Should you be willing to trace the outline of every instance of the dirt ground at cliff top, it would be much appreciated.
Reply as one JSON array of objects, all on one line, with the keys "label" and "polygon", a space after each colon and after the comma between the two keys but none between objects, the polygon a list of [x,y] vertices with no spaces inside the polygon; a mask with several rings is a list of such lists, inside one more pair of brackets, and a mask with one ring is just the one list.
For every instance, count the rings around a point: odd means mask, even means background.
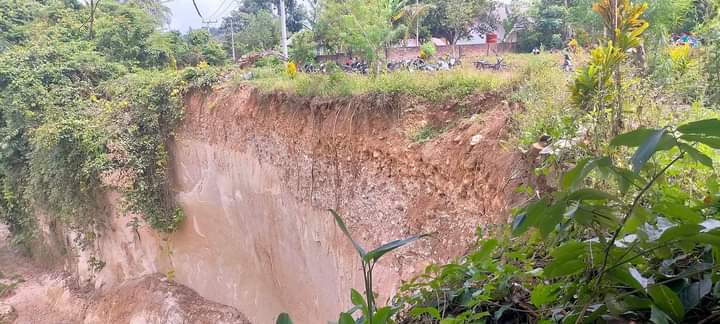
[{"label": "dirt ground at cliff top", "polygon": [[9,245],[9,233],[6,225],[0,223],[0,320],[0,324],[71,324],[84,323],[88,324],[113,323],[234,323],[245,324],[250,323],[235,308],[208,301],[186,287],[173,283],[160,274],[146,276],[129,281],[102,294],[91,289],[81,289],[75,280],[66,273],[57,269],[48,269],[38,265]]}]

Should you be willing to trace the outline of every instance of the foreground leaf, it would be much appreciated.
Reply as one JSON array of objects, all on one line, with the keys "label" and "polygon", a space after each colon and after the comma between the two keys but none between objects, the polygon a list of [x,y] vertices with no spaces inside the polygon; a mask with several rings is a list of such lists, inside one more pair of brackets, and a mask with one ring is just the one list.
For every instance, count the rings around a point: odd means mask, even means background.
[{"label": "foreground leaf", "polygon": [[560,290],[558,284],[546,285],[540,284],[532,290],[530,299],[532,304],[538,307],[549,304],[556,300],[557,295]]},{"label": "foreground leaf", "polygon": [[711,292],[712,288],[712,280],[708,278],[692,283],[680,292],[680,297],[683,304],[684,308],[689,310],[695,308],[699,304],[703,297],[707,295]]},{"label": "foreground leaf", "polygon": [[708,146],[716,149],[720,149],[720,137],[711,137],[700,135],[683,135],[679,138],[686,141],[691,142],[696,142],[704,144]]},{"label": "foreground leaf", "polygon": [[428,314],[434,318],[432,319],[438,320],[442,319],[440,313],[437,308],[433,307],[414,307],[410,312],[411,315],[416,317],[424,314]]},{"label": "foreground leaf", "polygon": [[366,254],[365,250],[354,240],[347,229],[347,228],[344,222],[340,216],[335,210],[331,209],[329,209],[329,210],[334,217],[336,222],[338,226],[345,235],[351,242],[360,256],[364,258]]},{"label": "foreground leaf", "polygon": [[675,321],[679,322],[683,319],[685,311],[681,301],[675,292],[666,286],[664,285],[656,285],[648,288],[648,292],[656,306]]},{"label": "foreground leaf", "polygon": [[428,234],[423,234],[410,237],[405,239],[393,241],[385,244],[369,252],[362,258],[366,261],[377,261],[385,254],[403,246],[413,242],[424,237],[430,236]]},{"label": "foreground leaf", "polygon": [[720,119],[706,119],[688,123],[680,126],[676,129],[684,134],[699,134],[703,135],[710,136],[720,137]]},{"label": "foreground leaf", "polygon": [[713,160],[708,156],[701,152],[695,148],[685,143],[678,143],[679,147],[684,151],[688,153],[692,159],[702,164],[711,168],[713,167]]},{"label": "foreground leaf", "polygon": [[652,155],[657,151],[660,141],[662,137],[666,133],[665,129],[658,129],[644,141],[642,145],[640,145],[630,160],[632,167],[633,172],[638,173]]},{"label": "foreground leaf", "polygon": [[278,317],[276,321],[276,324],[293,324],[293,323],[288,313],[281,313]]},{"label": "foreground leaf", "polygon": [[338,324],[355,324],[355,321],[350,314],[346,313],[341,313],[339,319]]}]

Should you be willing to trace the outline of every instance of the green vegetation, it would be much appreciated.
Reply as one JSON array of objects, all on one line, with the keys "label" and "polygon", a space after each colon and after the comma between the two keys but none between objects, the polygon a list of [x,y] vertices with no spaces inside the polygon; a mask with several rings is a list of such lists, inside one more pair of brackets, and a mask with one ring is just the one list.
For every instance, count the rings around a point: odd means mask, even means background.
[{"label": "green vegetation", "polygon": [[269,91],[285,91],[304,96],[350,96],[370,93],[381,94],[403,94],[423,98],[437,102],[445,100],[462,99],[479,92],[509,90],[514,80],[512,72],[504,73],[498,73],[478,71],[469,69],[436,72],[423,77],[423,73],[416,72],[402,71],[371,76],[347,73],[340,71],[335,71],[328,74],[309,74],[301,73],[292,78],[277,68],[255,68],[252,83],[261,89]]},{"label": "green vegetation", "polygon": [[[351,300],[354,306],[352,309],[346,312],[341,312],[339,316],[338,324],[351,324],[355,323],[370,324],[387,324],[394,323],[392,317],[398,312],[398,308],[390,306],[378,307],[375,299],[376,297],[373,288],[373,271],[374,267],[381,257],[390,252],[427,236],[423,235],[412,236],[405,239],[392,241],[382,245],[370,251],[366,251],[362,246],[353,239],[340,215],[335,210],[330,210],[338,226],[343,233],[352,244],[362,261],[362,266],[365,292],[364,296],[355,289],[351,289]],[[289,324],[293,324],[288,314],[283,313],[278,316],[276,323]],[[359,313],[359,316],[355,316],[354,313]]]},{"label": "green vegetation", "polygon": [[424,125],[426,126],[421,127],[416,130],[410,135],[410,139],[414,142],[419,143],[425,142],[430,140],[437,136],[441,131],[429,125]]},{"label": "green vegetation", "polygon": [[[225,57],[221,47],[204,32],[194,32],[185,37],[175,33],[159,33],[156,20],[134,5],[124,5],[112,2],[100,3],[94,11],[93,21],[87,21],[90,8],[71,1],[0,1],[0,8],[7,8],[0,17],[0,26],[12,26],[12,33],[4,34],[0,51],[0,183],[3,193],[0,203],[0,218],[9,225],[15,243],[27,245],[34,237],[36,212],[44,211],[66,224],[87,232],[102,223],[98,196],[107,188],[125,192],[129,210],[142,213],[150,225],[161,231],[173,231],[182,219],[182,213],[176,206],[168,190],[166,143],[182,113],[182,96],[192,87],[208,85],[218,71],[207,64],[223,65]],[[199,65],[179,72],[175,68]]]},{"label": "green vegetation", "polygon": [[[420,237],[394,241],[368,252],[353,240],[339,215],[332,212],[339,227],[354,245],[362,261],[365,291],[351,290],[352,309],[339,315],[339,323],[488,323],[713,322],[720,318],[720,187],[717,170],[720,141],[720,3],[716,0],[654,0],[644,3],[626,0],[505,2],[456,0],[392,1],[313,1],[310,19],[296,0],[287,2],[293,64],[269,57],[235,76],[266,91],[283,91],[302,96],[342,97],[368,95],[400,95],[435,102],[466,100],[476,93],[492,91],[523,106],[515,116],[511,143],[524,150],[533,143],[545,148],[532,162],[547,188],[519,187],[528,200],[513,210],[513,224],[491,227],[468,254],[448,264],[429,266],[423,274],[405,284],[389,305],[379,306],[373,290],[373,266],[385,254]],[[101,195],[109,189],[123,193],[128,211],[141,214],[149,225],[161,232],[173,232],[184,219],[169,186],[168,143],[183,115],[182,105],[188,90],[210,88],[223,75],[227,50],[206,31],[159,32],[168,12],[160,1],[26,1],[0,0],[0,218],[9,225],[15,244],[30,244],[37,230],[35,214],[43,214],[92,238],[94,229],[103,225]],[[470,66],[432,73],[404,71],[385,73],[386,50],[412,34],[427,45],[431,37],[442,37],[452,45],[474,33],[490,32],[499,24],[518,36],[521,48],[560,48],[577,63],[577,73],[561,71],[562,54],[506,55],[509,68],[499,71],[478,71]],[[221,29],[235,28],[238,51],[276,49],[279,39],[273,2],[243,1]],[[342,72],[336,64],[328,64],[326,73],[303,73],[295,65],[314,61],[319,48],[358,56],[370,63],[371,75]],[[425,124],[408,134],[409,141],[429,141],[442,131]],[[696,37],[687,44],[670,33],[693,32]],[[509,19],[496,22],[495,8],[503,8]],[[99,271],[105,263],[91,257],[89,267]],[[423,56],[433,56],[434,46],[423,45]],[[282,313],[277,323],[290,323],[290,316]],[[137,230],[138,219],[128,224]]]}]

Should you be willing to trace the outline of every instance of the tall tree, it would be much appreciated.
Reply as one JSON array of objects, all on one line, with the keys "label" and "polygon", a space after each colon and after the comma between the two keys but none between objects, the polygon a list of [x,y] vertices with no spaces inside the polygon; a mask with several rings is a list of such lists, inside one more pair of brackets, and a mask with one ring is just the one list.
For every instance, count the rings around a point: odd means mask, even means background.
[{"label": "tall tree", "polygon": [[165,5],[165,4],[173,0],[120,0],[121,3],[126,3],[133,4],[137,6],[142,9],[157,20],[161,24],[165,25],[170,23],[172,15],[170,8]]},{"label": "tall tree", "polygon": [[496,6],[495,2],[491,0],[432,0],[428,3],[434,5],[434,9],[424,18],[422,24],[430,30],[433,36],[439,36],[443,38],[451,45],[455,45],[458,41],[469,37],[473,31],[483,34],[495,30],[497,23],[497,18],[494,13]]},{"label": "tall tree", "polygon": [[246,12],[239,10],[232,11],[230,16],[223,18],[223,23],[221,29],[226,39],[225,43],[226,47],[230,45],[231,29],[230,19],[232,19],[232,27],[234,32],[236,48],[241,53],[246,53],[250,51],[266,50],[275,48],[279,44],[280,38],[280,34],[279,25],[277,17],[267,10],[261,9],[255,12]]},{"label": "tall tree", "polygon": [[396,41],[402,36],[405,29],[405,25],[396,25],[398,15],[405,5],[403,0],[331,0],[326,3],[320,20],[323,26],[323,32],[329,35],[337,35],[337,42],[342,46],[361,56],[379,68],[378,62],[384,60],[384,50],[391,44]]},{"label": "tall tree", "polygon": [[[300,31],[305,25],[307,18],[307,13],[303,5],[298,0],[285,0],[287,21],[286,22],[289,33],[294,33]],[[238,11],[247,14],[255,14],[261,11],[265,11],[277,17],[279,13],[277,0],[243,0],[240,4]]]}]

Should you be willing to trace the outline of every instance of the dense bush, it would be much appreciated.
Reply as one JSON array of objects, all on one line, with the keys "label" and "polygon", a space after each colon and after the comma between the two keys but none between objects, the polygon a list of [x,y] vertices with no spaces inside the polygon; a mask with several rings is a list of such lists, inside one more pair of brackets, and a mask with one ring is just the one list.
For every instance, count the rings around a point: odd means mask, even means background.
[{"label": "dense bush", "polygon": [[[0,219],[8,223],[17,243],[29,243],[36,231],[35,213],[42,212],[67,225],[85,230],[104,222],[99,209],[103,190],[117,189],[125,194],[129,210],[143,214],[152,228],[168,232],[174,230],[182,219],[182,214],[175,204],[167,182],[167,141],[171,138],[173,129],[182,116],[182,97],[191,87],[207,87],[218,80],[219,71],[206,65],[224,63],[224,51],[207,36],[207,32],[193,33],[186,38],[176,33],[158,33],[156,21],[135,7],[111,2],[99,4],[94,23],[94,35],[89,35],[87,23],[87,8],[72,1],[56,2],[27,1],[18,6],[16,1],[0,0],[0,8],[13,8],[3,13],[0,23],[13,27],[10,34],[3,34],[7,47],[0,51],[0,184],[2,188]],[[177,73],[175,67],[199,65]]]}]

